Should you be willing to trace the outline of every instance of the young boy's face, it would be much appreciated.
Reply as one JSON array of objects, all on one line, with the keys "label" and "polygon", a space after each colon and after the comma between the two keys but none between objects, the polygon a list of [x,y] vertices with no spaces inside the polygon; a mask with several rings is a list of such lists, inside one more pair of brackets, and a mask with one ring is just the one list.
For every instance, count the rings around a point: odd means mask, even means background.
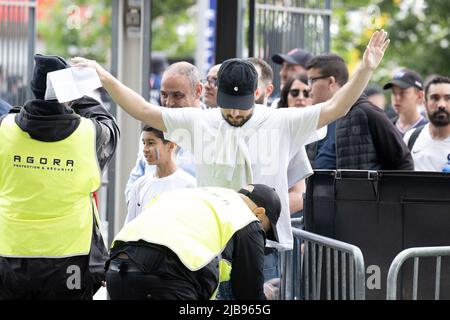
[{"label": "young boy's face", "polygon": [[164,144],[162,140],[153,132],[144,131],[142,135],[142,141],[144,145],[143,152],[145,158],[148,164],[153,165],[157,165],[169,160],[171,155],[170,154],[171,150],[170,149],[170,143]]}]

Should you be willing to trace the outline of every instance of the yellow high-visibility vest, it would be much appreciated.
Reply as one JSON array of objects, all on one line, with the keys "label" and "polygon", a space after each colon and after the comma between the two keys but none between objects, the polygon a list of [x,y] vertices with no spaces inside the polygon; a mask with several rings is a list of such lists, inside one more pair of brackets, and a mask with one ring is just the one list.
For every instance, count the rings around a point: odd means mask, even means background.
[{"label": "yellow high-visibility vest", "polygon": [[22,131],[14,121],[14,115],[9,115],[3,120],[0,129],[0,256],[9,257],[65,257],[89,254],[93,225],[93,212],[96,213],[91,193],[100,188],[101,174],[96,155],[96,138],[95,127],[91,121],[82,117],[78,128],[66,139],[55,142],[45,142],[32,139],[27,132]]},{"label": "yellow high-visibility vest", "polygon": [[[164,246],[172,250],[189,270],[195,271],[204,267],[216,257],[220,257],[228,242],[236,232],[254,221],[259,221],[236,192],[230,189],[214,187],[181,189],[164,193],[154,198],[146,207],[140,215],[123,227],[113,241],[112,249],[120,242],[126,242],[143,240],[147,242]],[[219,282],[229,280],[231,267],[222,259],[219,265]]]}]

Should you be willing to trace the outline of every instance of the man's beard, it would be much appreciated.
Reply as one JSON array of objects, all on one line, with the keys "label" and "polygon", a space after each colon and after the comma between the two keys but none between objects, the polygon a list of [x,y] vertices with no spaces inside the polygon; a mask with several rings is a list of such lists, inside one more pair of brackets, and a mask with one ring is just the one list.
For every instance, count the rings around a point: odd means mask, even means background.
[{"label": "man's beard", "polygon": [[252,113],[245,117],[242,116],[238,117],[237,122],[235,118],[233,118],[229,115],[225,116],[222,112],[222,116],[227,123],[234,127],[240,127],[242,126],[252,117],[253,113],[252,111]]},{"label": "man's beard", "polygon": [[432,113],[428,113],[428,116],[429,120],[434,126],[439,127],[444,127],[449,125],[450,123],[450,113],[446,110],[440,109],[438,110],[437,110]]}]

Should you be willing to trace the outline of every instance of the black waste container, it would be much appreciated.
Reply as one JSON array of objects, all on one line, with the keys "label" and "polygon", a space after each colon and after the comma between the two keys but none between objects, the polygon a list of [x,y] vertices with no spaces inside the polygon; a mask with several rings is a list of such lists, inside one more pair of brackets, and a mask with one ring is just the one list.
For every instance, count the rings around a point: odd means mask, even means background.
[{"label": "black waste container", "polygon": [[[358,246],[363,253],[366,269],[370,268],[366,278],[374,275],[373,271],[379,269],[381,278],[377,287],[371,279],[371,285],[366,286],[366,299],[386,299],[386,280],[390,264],[396,255],[404,249],[413,247],[450,245],[450,174],[433,172],[340,170],[316,170],[312,176],[308,178],[304,204],[304,217],[306,230]],[[419,267],[419,299],[434,299],[435,260],[426,259]],[[412,294],[412,263],[406,263],[399,281],[399,299],[410,299]],[[450,263],[450,259],[442,258],[441,299],[450,299]]]}]

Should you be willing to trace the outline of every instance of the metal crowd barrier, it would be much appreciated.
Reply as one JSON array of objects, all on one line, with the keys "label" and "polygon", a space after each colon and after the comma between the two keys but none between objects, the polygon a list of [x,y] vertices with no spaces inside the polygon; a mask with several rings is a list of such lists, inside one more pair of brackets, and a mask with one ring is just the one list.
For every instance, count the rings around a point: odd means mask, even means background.
[{"label": "metal crowd barrier", "polygon": [[437,247],[423,247],[409,248],[402,251],[396,256],[390,266],[387,279],[387,291],[386,289],[387,300],[397,300],[397,281],[399,273],[405,261],[411,258],[414,258],[414,264],[412,284],[412,299],[417,300],[418,291],[419,259],[425,257],[436,257],[435,282],[434,299],[438,301],[440,296],[441,274],[441,257],[446,256],[450,256],[450,246],[441,246]]},{"label": "metal crowd barrier", "polygon": [[[321,299],[332,300],[365,300],[365,269],[363,255],[359,248],[350,244],[302,230],[296,227],[301,223],[301,219],[292,219],[293,226],[294,246],[293,251],[281,252],[281,269],[280,300],[317,300]],[[304,249],[301,249],[303,243]],[[325,276],[321,277],[323,272]]]}]

